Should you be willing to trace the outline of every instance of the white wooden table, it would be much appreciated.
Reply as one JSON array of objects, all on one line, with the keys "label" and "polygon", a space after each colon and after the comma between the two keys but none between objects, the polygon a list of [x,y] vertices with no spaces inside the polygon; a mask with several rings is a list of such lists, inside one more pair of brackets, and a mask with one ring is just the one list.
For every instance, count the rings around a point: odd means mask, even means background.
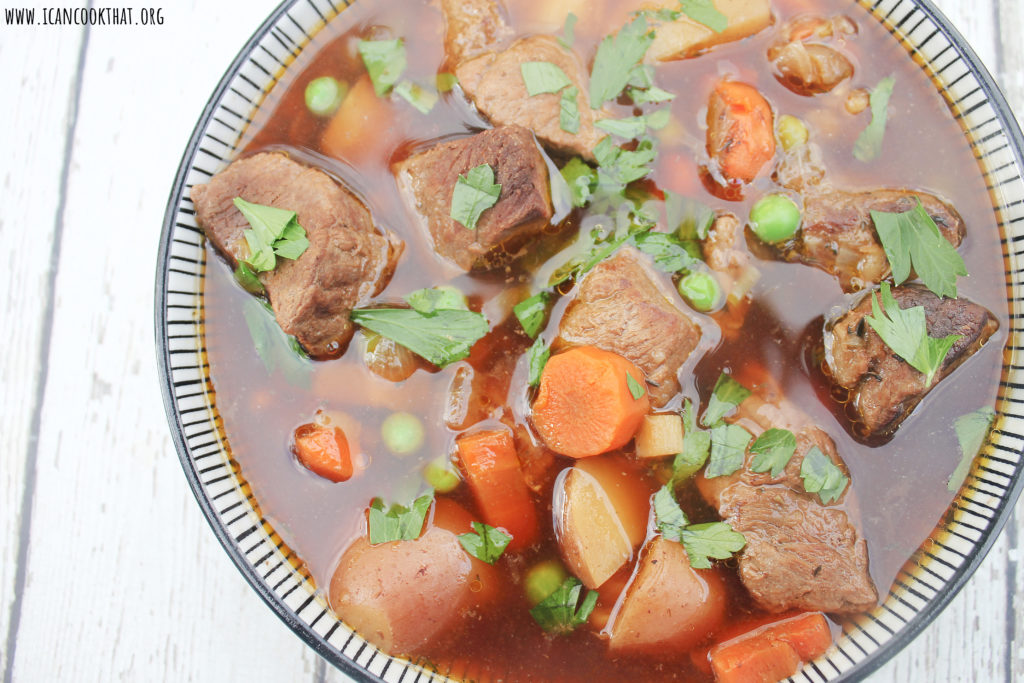
[{"label": "white wooden table", "polygon": [[[278,0],[166,1],[161,26],[12,26],[0,22],[0,246],[0,326],[4,339],[0,362],[0,659],[4,682],[151,680],[343,681],[345,677],[317,657],[263,606],[216,543],[191,496],[172,447],[160,399],[153,341],[152,291],[159,230],[170,185],[192,126],[224,68]],[[1024,532],[1024,506],[1014,518],[966,589],[914,643],[872,677],[872,681],[1024,681],[1024,576],[1020,540]],[[1000,82],[1017,112],[1024,112],[1024,0],[936,0]]]}]

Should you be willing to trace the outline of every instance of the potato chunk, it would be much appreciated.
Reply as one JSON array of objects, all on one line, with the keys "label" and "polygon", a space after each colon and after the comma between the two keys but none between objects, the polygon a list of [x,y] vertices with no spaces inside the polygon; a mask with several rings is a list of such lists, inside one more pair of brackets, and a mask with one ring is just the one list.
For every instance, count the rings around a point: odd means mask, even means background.
[{"label": "potato chunk", "polygon": [[[718,33],[684,15],[674,21],[661,23],[656,26],[656,37],[646,56],[647,61],[664,61],[691,57],[714,46],[743,39],[760,31],[772,24],[771,5],[769,0],[714,0],[714,6],[729,20],[725,31]],[[645,0],[635,5],[636,9],[658,10],[662,9],[679,10],[678,0]]]},{"label": "potato chunk", "polygon": [[636,454],[638,458],[653,458],[676,454],[682,452],[684,439],[683,426],[682,420],[677,413],[649,415],[645,417],[635,438]]}]

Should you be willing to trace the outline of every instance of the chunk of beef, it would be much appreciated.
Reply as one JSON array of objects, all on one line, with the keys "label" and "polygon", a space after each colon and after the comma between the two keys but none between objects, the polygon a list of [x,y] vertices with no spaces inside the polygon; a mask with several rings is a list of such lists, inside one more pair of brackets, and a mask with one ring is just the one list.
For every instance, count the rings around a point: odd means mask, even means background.
[{"label": "chunk of beef", "polygon": [[826,362],[835,382],[851,392],[850,400],[863,427],[865,439],[884,436],[892,433],[931,389],[977,351],[998,328],[998,321],[988,310],[963,298],[953,299],[939,297],[923,286],[909,284],[892,289],[893,296],[901,309],[923,306],[929,335],[938,339],[953,334],[961,336],[948,353],[932,384],[927,386],[925,375],[912,367],[889,348],[864,318],[872,313],[871,297],[877,297],[874,291],[825,329]]},{"label": "chunk of beef", "polygon": [[650,386],[650,397],[654,405],[661,406],[668,402],[680,389],[677,373],[701,340],[701,329],[691,318],[670,301],[656,281],[654,275],[635,250],[624,247],[614,256],[598,264],[582,280],[575,298],[568,306],[559,326],[558,346],[592,345],[624,356],[644,371]]},{"label": "chunk of beef", "polygon": [[849,485],[841,498],[826,507],[816,494],[805,492],[800,472],[804,457],[813,448],[818,448],[849,477],[848,471],[831,438],[791,404],[782,398],[766,400],[756,393],[742,403],[731,420],[756,436],[771,428],[788,429],[796,435],[797,448],[785,469],[775,478],[770,472],[757,473],[752,470],[753,456],[748,450],[743,467],[732,475],[710,479],[699,475],[697,482],[701,494],[735,530],[743,534],[748,543],[738,556],[739,576],[759,606],[774,612],[796,609],[818,610],[834,613],[852,613],[869,609],[877,603],[877,591],[869,575],[866,543],[842,506],[850,491]]},{"label": "chunk of beef", "polygon": [[513,34],[506,21],[504,10],[497,0],[442,0],[441,5],[446,24],[445,43],[446,54],[452,64],[457,64],[486,50],[494,48],[504,42]]},{"label": "chunk of beef", "polygon": [[[593,126],[598,115],[589,106],[589,79],[584,65],[576,55],[549,36],[533,36],[518,40],[501,52],[486,53],[458,64],[455,71],[463,90],[481,113],[496,126],[518,125],[530,128],[544,145],[555,151],[594,160],[593,150],[598,141],[605,135]],[[526,62],[550,62],[561,68],[578,92],[576,99],[579,112],[580,125],[577,133],[566,132],[561,126],[561,93],[544,93],[529,97],[521,71],[521,65]]]},{"label": "chunk of beef", "polygon": [[772,253],[788,261],[811,265],[836,276],[845,292],[852,292],[880,282],[891,274],[889,262],[875,230],[871,211],[896,213],[909,211],[915,207],[918,198],[945,238],[954,246],[959,246],[965,233],[965,226],[961,217],[953,207],[931,194],[906,190],[881,189],[857,192],[830,190],[806,195],[802,227],[795,239],[777,247],[764,247]]},{"label": "chunk of beef", "polygon": [[767,55],[774,68],[776,77],[785,86],[797,94],[810,95],[829,92],[844,80],[852,77],[854,70],[853,64],[838,48],[844,37],[856,33],[856,25],[846,17],[835,17],[831,19],[816,17],[801,17],[782,28],[781,39],[770,46]]},{"label": "chunk of beef", "polygon": [[322,171],[302,165],[279,153],[263,153],[234,162],[207,182],[192,189],[197,221],[214,245],[234,267],[250,253],[242,232],[251,226],[233,204],[234,197],[295,212],[311,244],[297,260],[279,258],[275,270],[259,274],[281,329],[294,336],[313,357],[333,357],[343,352],[355,329],[349,318],[350,311],[381,291],[388,283],[403,245],[397,237],[374,226],[370,213],[363,203]]},{"label": "chunk of beef", "polygon": [[[547,226],[553,214],[545,160],[530,131],[518,126],[506,126],[440,144],[395,165],[396,180],[407,205],[419,216],[429,233],[436,252],[466,270],[483,270],[502,265],[516,256],[524,244]],[[496,183],[501,184],[501,193],[496,204],[482,213],[473,231],[451,218],[451,201],[457,177],[482,164],[489,164],[494,171]]]}]

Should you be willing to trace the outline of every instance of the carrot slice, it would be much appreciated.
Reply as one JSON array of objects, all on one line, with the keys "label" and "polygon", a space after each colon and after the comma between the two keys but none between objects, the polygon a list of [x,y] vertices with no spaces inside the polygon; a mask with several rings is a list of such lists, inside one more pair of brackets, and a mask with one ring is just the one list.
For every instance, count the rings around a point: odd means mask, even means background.
[{"label": "carrot slice", "polygon": [[775,142],[773,116],[770,106],[763,96],[753,87],[744,83],[725,80],[717,84],[709,100],[707,142],[708,153],[717,163],[720,171],[726,179],[750,183],[774,156],[776,146]]},{"label": "carrot slice", "polygon": [[624,446],[636,433],[644,416],[650,411],[650,405],[643,372],[627,359],[614,353],[591,346],[581,346],[551,357],[542,374],[538,394],[533,406],[533,422],[548,447],[560,454],[578,458],[593,456]]},{"label": "carrot slice", "polygon": [[460,435],[457,439],[458,457],[464,473],[485,522],[494,527],[504,528],[513,538],[508,547],[511,550],[521,550],[532,545],[539,535],[538,521],[531,493],[525,482],[518,459],[512,434],[506,430],[483,430]]},{"label": "carrot slice", "polygon": [[809,661],[823,654],[832,643],[831,632],[825,617],[820,613],[807,613],[757,627],[729,640],[720,643],[710,650],[709,658],[717,683],[772,683],[790,676],[798,670],[801,662]]},{"label": "carrot slice", "polygon": [[354,470],[348,442],[342,430],[337,427],[330,427],[314,423],[308,423],[296,428],[294,435],[294,451],[301,464],[318,475],[334,482],[345,481],[353,475]]}]

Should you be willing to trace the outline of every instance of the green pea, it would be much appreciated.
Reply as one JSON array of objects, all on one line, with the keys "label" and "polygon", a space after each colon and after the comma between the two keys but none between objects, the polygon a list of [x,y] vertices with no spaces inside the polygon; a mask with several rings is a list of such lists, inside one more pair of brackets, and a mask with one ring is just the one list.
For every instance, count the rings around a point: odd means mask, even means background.
[{"label": "green pea", "polygon": [[779,140],[785,150],[789,150],[807,143],[809,138],[809,132],[805,124],[799,118],[786,114],[779,117],[777,125],[777,131]]},{"label": "green pea", "polygon": [[549,596],[569,577],[561,563],[556,560],[546,560],[535,565],[528,570],[525,579],[525,586],[526,594],[531,605],[536,605]]},{"label": "green pea", "polygon": [[680,279],[677,286],[680,294],[693,308],[701,312],[707,312],[716,308],[722,296],[722,291],[716,277],[712,274],[701,271],[692,271]]},{"label": "green pea", "polygon": [[382,437],[387,448],[397,455],[405,455],[415,452],[424,444],[424,430],[421,420],[414,415],[404,412],[396,412],[385,419],[381,426]]},{"label": "green pea", "polygon": [[448,459],[442,457],[428,463],[425,467],[423,473],[424,478],[429,485],[438,493],[448,493],[457,488],[461,480],[458,473],[452,466]]},{"label": "green pea", "polygon": [[305,90],[305,100],[307,107],[314,115],[326,117],[332,115],[339,107],[347,94],[348,85],[330,76],[323,76],[310,81]]},{"label": "green pea", "polygon": [[762,241],[771,243],[783,241],[792,237],[800,227],[801,219],[801,212],[797,205],[785,195],[773,194],[764,197],[754,204],[750,214],[750,225],[754,232]]}]

